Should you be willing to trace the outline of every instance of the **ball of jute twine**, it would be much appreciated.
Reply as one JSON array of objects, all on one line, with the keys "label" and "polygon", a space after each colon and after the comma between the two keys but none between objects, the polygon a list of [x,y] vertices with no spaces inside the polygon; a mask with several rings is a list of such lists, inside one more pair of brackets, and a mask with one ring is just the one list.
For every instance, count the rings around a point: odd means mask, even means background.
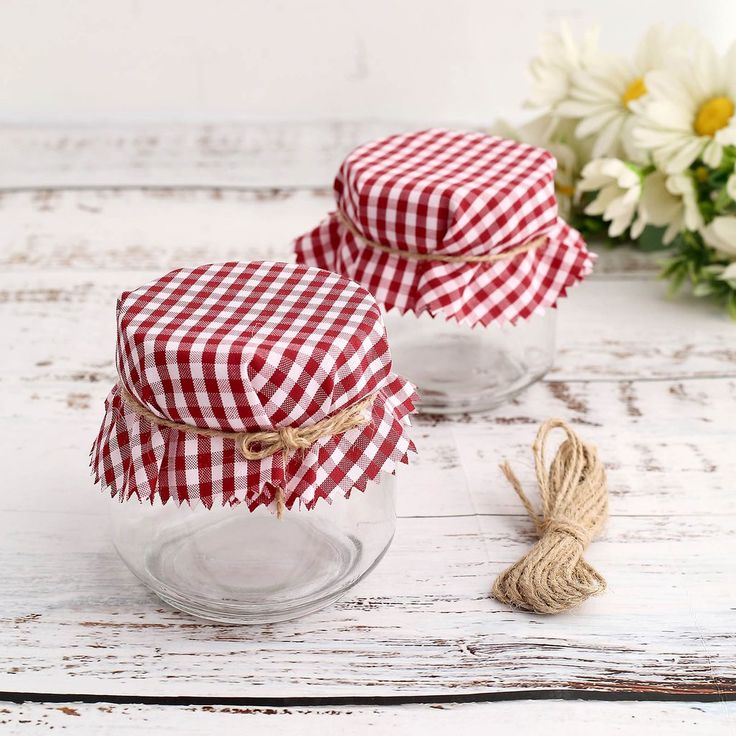
[{"label": "ball of jute twine", "polygon": [[[591,596],[603,592],[607,586],[604,578],[583,559],[583,551],[602,528],[607,516],[607,484],[605,471],[594,446],[584,443],[564,421],[552,418],[541,425],[532,448],[542,508],[536,511],[508,463],[504,462],[501,467],[536,527],[539,539],[524,557],[499,575],[492,588],[492,595],[498,600],[523,610],[543,614],[554,614],[574,608]],[[550,434],[559,427],[567,434],[547,470],[545,447]]]},{"label": "ball of jute twine", "polygon": [[[293,451],[306,450],[321,438],[342,434],[369,421],[363,412],[375,401],[375,395],[371,395],[346,408],[311,425],[300,427],[285,427],[277,429],[252,432],[232,432],[195,426],[160,417],[142,404],[119,383],[121,397],[127,408],[150,423],[162,427],[207,437],[216,437],[234,441],[245,460],[262,460],[281,452],[285,471],[288,458]],[[277,518],[281,519],[286,508],[283,488],[278,487],[275,494]]]}]

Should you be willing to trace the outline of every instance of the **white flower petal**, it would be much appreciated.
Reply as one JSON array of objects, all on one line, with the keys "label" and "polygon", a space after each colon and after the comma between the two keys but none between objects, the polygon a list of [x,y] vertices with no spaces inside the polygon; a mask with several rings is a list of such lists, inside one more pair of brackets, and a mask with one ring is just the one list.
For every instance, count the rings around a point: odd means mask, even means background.
[{"label": "white flower petal", "polygon": [[601,130],[613,120],[616,120],[620,115],[620,111],[605,109],[596,113],[592,113],[583,118],[576,129],[576,133],[579,137],[584,138],[591,134],[599,132]]},{"label": "white flower petal", "polygon": [[[736,116],[732,117],[729,125],[716,132],[715,139],[720,145],[736,145]],[[733,98],[736,99],[736,94]]]},{"label": "white flower petal", "polygon": [[682,228],[682,224],[681,221],[673,221],[667,228],[663,236],[663,242],[666,246],[672,243],[675,238],[679,233]]},{"label": "white flower petal", "polygon": [[714,139],[709,142],[703,150],[702,157],[705,164],[713,168],[717,168],[720,164],[722,159],[723,149],[721,145]]},{"label": "white flower petal", "polygon": [[670,192],[666,186],[666,176],[656,170],[644,179],[640,204],[640,211],[649,224],[661,227],[669,224],[677,220],[683,207],[682,198]]},{"label": "white flower petal", "polygon": [[715,249],[730,256],[736,256],[736,216],[722,216],[714,218],[712,222],[702,229],[701,233],[707,245]]},{"label": "white flower petal", "polygon": [[[647,95],[642,104],[635,106],[635,121],[631,130],[631,141],[644,153],[650,154],[659,167],[670,173],[684,172],[700,155],[709,166],[717,166],[722,159],[722,145],[736,145],[736,119],[717,131],[713,137],[699,135],[694,126],[700,107],[708,100],[714,97],[728,95],[730,100],[736,104],[736,45],[725,56],[719,56],[711,45],[698,36],[691,35],[688,45],[692,52],[691,58],[675,53],[660,57],[664,60],[645,76]],[[663,37],[656,32],[647,37],[650,43],[658,44]],[[646,53],[641,51],[640,57],[645,59]]]},{"label": "white flower petal", "polygon": [[728,179],[726,189],[729,197],[734,201],[736,201],[736,171],[735,170]]},{"label": "white flower petal", "polygon": [[588,32],[579,44],[574,38],[568,26],[563,23],[559,33],[544,34],[541,40],[539,54],[531,63],[529,69],[532,85],[532,90],[529,102],[533,105],[553,109],[569,96],[572,75],[577,71],[589,67],[600,55],[597,46],[597,31]]},{"label": "white flower petal", "polygon": [[612,237],[617,237],[623,234],[629,226],[631,221],[631,216],[627,217],[625,213],[622,213],[618,218],[613,219],[609,228],[609,235]]},{"label": "white flower petal", "polygon": [[613,119],[601,130],[593,146],[592,156],[609,155],[618,152],[621,147],[619,142],[621,131],[626,119],[626,113],[624,116],[620,116]]},{"label": "white flower petal", "polygon": [[684,142],[676,149],[671,151],[665,148],[659,154],[655,151],[655,160],[664,165],[665,170],[669,173],[676,174],[680,173],[688,168],[698,157],[702,152],[703,147],[706,142],[703,138],[697,137]]},{"label": "white flower petal", "polygon": [[555,109],[555,113],[563,117],[574,118],[583,118],[595,111],[589,103],[574,99],[567,99],[559,103]]},{"label": "white flower petal", "polygon": [[593,215],[603,215],[609,205],[619,196],[619,192],[615,186],[607,186],[600,190],[597,196],[585,209],[585,213]]},{"label": "white flower petal", "polygon": [[647,74],[645,78],[645,84],[650,95],[657,100],[667,101],[676,109],[684,109],[694,113],[698,103],[689,95],[687,90],[677,76],[669,71],[660,70],[656,70]]},{"label": "white flower petal", "polygon": [[639,238],[647,224],[645,220],[640,215],[634,222],[631,226],[631,232],[630,230],[631,237],[635,240]]},{"label": "white flower petal", "polygon": [[613,158],[602,158],[591,161],[584,167],[578,187],[578,191],[598,191],[595,199],[586,206],[585,213],[593,215],[599,215],[609,222],[609,234],[614,238],[628,229],[637,211],[637,206],[641,193],[640,176],[623,161]]}]

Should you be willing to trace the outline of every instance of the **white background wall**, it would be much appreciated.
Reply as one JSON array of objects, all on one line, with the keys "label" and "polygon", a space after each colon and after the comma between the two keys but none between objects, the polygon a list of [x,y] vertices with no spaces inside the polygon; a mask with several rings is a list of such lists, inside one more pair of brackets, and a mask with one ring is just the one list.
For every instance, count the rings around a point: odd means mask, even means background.
[{"label": "white background wall", "polygon": [[692,22],[723,48],[736,34],[736,0],[394,0],[26,0],[0,0],[0,122],[34,123],[155,121],[382,119],[481,123],[517,111],[526,91],[525,68],[536,47],[538,34],[567,16],[578,29],[597,22],[602,28],[602,44],[613,50],[630,51],[645,28],[653,22]]}]

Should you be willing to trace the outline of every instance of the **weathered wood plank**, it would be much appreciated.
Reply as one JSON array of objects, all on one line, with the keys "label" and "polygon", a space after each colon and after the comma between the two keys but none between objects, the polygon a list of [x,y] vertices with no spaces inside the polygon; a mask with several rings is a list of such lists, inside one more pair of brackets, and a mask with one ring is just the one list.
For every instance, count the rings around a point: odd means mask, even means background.
[{"label": "weathered wood plank", "polygon": [[30,193],[0,193],[0,213],[4,226],[0,241],[0,263],[9,270],[44,269],[146,269],[164,272],[172,268],[221,260],[283,258],[290,256],[290,244],[296,236],[317,225],[333,205],[330,196],[324,191],[292,192],[268,189],[261,192],[233,192],[218,190],[187,190],[158,189],[145,191],[106,190],[102,191],[42,191]]},{"label": "weathered wood plank", "polygon": [[147,124],[103,127],[68,126],[51,128],[6,125],[0,126],[0,188],[37,187],[61,188],[83,186],[177,186],[318,187],[329,186],[341,160],[355,146],[375,138],[421,126],[387,122],[323,123],[268,122],[257,123],[202,125]]},{"label": "weathered wood plank", "polygon": [[[241,191],[218,188],[179,189],[175,188],[80,190],[43,190],[0,193],[0,217],[4,225],[0,237],[0,266],[5,270],[50,269],[146,269],[164,272],[176,267],[229,259],[290,258],[290,244],[295,237],[317,225],[329,210],[334,209],[334,201],[328,188],[293,190],[268,186],[254,191]],[[610,274],[625,274],[630,278],[656,271],[658,258],[622,247],[615,250],[602,250],[596,269],[596,278]]]},{"label": "weathered wood plank", "polygon": [[4,512],[0,546],[2,619],[0,691],[67,693],[167,696],[300,697],[497,692],[528,689],[588,689],[622,692],[735,695],[736,619],[729,582],[736,572],[732,530],[715,519],[615,519],[588,558],[607,574],[610,590],[602,597],[590,601],[573,614],[545,618],[514,613],[487,596],[493,576],[523,553],[532,539],[530,523],[518,517],[459,517],[440,519],[402,519],[392,549],[376,571],[334,607],[297,621],[268,626],[238,627],[212,625],[169,610],[141,587],[116,557],[99,514],[103,499],[94,499],[85,512]]},{"label": "weathered wood plank", "polygon": [[[302,620],[277,626],[245,628],[208,625],[165,608],[130,576],[109,545],[104,523],[105,499],[89,486],[87,453],[113,373],[114,302],[117,295],[173,267],[229,258],[287,258],[290,238],[316,223],[331,204],[328,186],[338,161],[356,142],[385,133],[376,126],[284,126],[199,128],[143,127],[131,132],[0,130],[0,212],[0,321],[7,346],[0,368],[0,418],[5,419],[0,461],[7,493],[0,495],[0,689],[8,691],[220,697],[446,695],[537,689],[607,690],[612,693],[736,694],[734,612],[730,583],[736,571],[733,416],[736,393],[736,350],[731,322],[703,303],[664,301],[662,286],[638,280],[653,260],[621,250],[601,257],[598,277],[575,289],[561,307],[557,368],[546,381],[495,413],[449,420],[426,417],[415,422],[420,457],[401,473],[398,539],[380,568],[337,606]],[[612,519],[588,556],[609,577],[610,591],[569,616],[542,618],[509,612],[486,595],[494,575],[524,551],[534,537],[496,466],[507,456],[531,486],[529,446],[538,422],[552,414],[568,418],[599,448],[609,467]],[[10,706],[13,728],[87,724],[99,733],[109,715],[130,716],[136,728],[184,731],[193,723],[228,730],[233,712],[122,706],[109,712],[68,705]],[[643,722],[651,733],[707,723],[709,734],[726,725],[726,711],[652,711]],[[405,731],[437,709],[402,710],[361,710],[354,731],[368,723]],[[547,727],[587,732],[604,721],[600,703],[570,720],[545,717]],[[298,732],[329,729],[328,714],[310,710],[284,722]],[[454,728],[462,717],[472,730],[497,717],[487,712],[452,707]],[[508,723],[517,726],[532,709],[511,704]],[[340,730],[352,714],[337,709]]]},{"label": "weathered wood plank", "polygon": [[[550,380],[618,380],[685,379],[736,375],[736,340],[732,323],[720,309],[704,303],[671,302],[664,298],[661,285],[635,281],[587,282],[575,287],[560,305],[558,324],[558,354]],[[32,380],[94,373],[107,380],[111,380],[114,337],[114,312],[117,296],[125,289],[135,288],[161,275],[158,271],[102,272],[9,272],[0,276],[0,314],[9,341],[18,348],[6,355],[3,376],[22,375]],[[571,396],[568,402],[570,409],[583,407]],[[677,331],[663,329],[663,325],[677,323]]]},{"label": "weathered wood plank", "polygon": [[[402,473],[406,486],[423,488],[421,504],[402,493],[402,515],[436,515],[482,513],[516,513],[519,506],[496,467],[505,456],[515,461],[523,474],[530,462],[529,447],[538,423],[550,416],[561,416],[579,425],[587,437],[598,445],[609,467],[614,513],[661,515],[711,512],[736,513],[736,496],[729,490],[736,471],[736,459],[730,451],[733,436],[732,409],[736,396],[736,377],[729,347],[732,327],[727,321],[653,299],[647,285],[634,282],[600,283],[582,285],[563,308],[558,366],[548,379],[514,401],[488,414],[454,420],[417,419],[418,460]],[[0,281],[0,317],[7,342],[15,348],[5,354],[0,384],[4,395],[0,415],[13,419],[13,431],[0,446],[8,484],[27,489],[21,497],[0,497],[0,507],[45,508],[49,485],[54,487],[53,499],[88,485],[85,456],[101,415],[103,399],[114,380],[114,304],[116,294],[152,276],[136,272],[108,274],[5,274]],[[670,308],[682,314],[681,323],[690,324],[698,345],[683,351],[674,339],[670,344],[656,338]],[[37,443],[47,448],[42,467],[32,461]],[[713,375],[730,375],[729,380],[711,380]],[[58,478],[67,479],[63,489],[58,487]],[[63,426],[64,443],[56,441]],[[599,349],[591,351],[591,335]],[[639,304],[641,319],[632,314]]]},{"label": "weathered wood plank", "polygon": [[0,704],[0,725],[8,735],[24,736],[41,732],[67,730],[79,735],[109,733],[113,726],[116,734],[174,734],[178,736],[199,735],[203,733],[242,734],[276,733],[280,736],[329,735],[348,732],[353,735],[399,733],[409,736],[430,736],[451,731],[474,734],[486,732],[490,723],[494,730],[511,729],[536,734],[540,722],[544,722],[544,733],[550,736],[588,736],[592,731],[609,735],[638,733],[650,736],[675,736],[697,732],[717,736],[733,733],[733,718],[727,703],[624,703],[564,701],[520,701],[515,703],[450,704],[355,707],[268,708],[208,705],[190,706],[120,705],[108,703],[48,703]]},{"label": "weathered wood plank", "polygon": [[[403,516],[437,516],[520,513],[520,505],[498,467],[503,458],[511,461],[528,489],[535,489],[530,446],[539,423],[550,416],[561,416],[572,422],[586,439],[596,444],[608,468],[612,516],[687,517],[717,515],[721,524],[733,526],[736,510],[733,480],[736,475],[736,458],[733,453],[733,407],[736,396],[736,381],[695,380],[687,382],[596,383],[558,382],[536,385],[517,401],[487,414],[450,419],[416,417],[414,434],[419,455],[400,471],[399,513]],[[80,372],[78,376],[56,381],[51,374],[36,381],[1,379],[0,419],[13,428],[0,444],[0,465],[7,488],[22,488],[24,493],[0,494],[0,510],[83,508],[94,492],[87,467],[87,455],[102,418],[103,400],[111,385],[106,374]],[[585,406],[585,412],[568,408],[572,397]],[[35,462],[42,447],[44,463]],[[631,416],[632,402],[641,415]]]}]

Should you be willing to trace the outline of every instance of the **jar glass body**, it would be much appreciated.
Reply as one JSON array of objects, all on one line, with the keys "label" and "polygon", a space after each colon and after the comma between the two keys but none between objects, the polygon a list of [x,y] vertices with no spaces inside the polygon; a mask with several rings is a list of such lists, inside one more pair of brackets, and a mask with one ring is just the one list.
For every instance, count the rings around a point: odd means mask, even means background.
[{"label": "jar glass body", "polygon": [[286,620],[311,613],[334,602],[374,568],[389,547],[395,530],[395,477],[383,473],[362,492],[354,490],[348,499],[341,496],[319,501],[312,510],[301,509],[285,510],[281,519],[263,506],[251,512],[243,506],[214,506],[137,503],[134,499],[121,503],[112,501],[110,515],[114,544],[123,561],[140,580],[171,606],[201,618],[228,623],[262,623]]},{"label": "jar glass body", "polygon": [[401,314],[395,310],[388,311],[384,317],[394,369],[416,385],[420,399],[418,409],[428,413],[450,413],[484,411],[500,405],[543,376],[554,364],[556,311],[551,309],[514,324],[469,327],[443,318],[427,315]]}]

